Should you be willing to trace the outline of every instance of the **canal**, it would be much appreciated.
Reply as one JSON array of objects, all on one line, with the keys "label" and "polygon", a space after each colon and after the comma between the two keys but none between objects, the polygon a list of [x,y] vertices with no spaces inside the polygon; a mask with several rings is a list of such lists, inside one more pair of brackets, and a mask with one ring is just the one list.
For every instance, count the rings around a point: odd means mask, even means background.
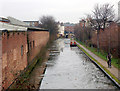
[{"label": "canal", "polygon": [[48,61],[46,62],[47,66],[45,73],[40,86],[39,88],[42,89],[117,89],[117,88],[111,80],[107,78],[107,76],[89,60],[83,52],[77,47],[70,47],[69,42],[70,44],[70,39],[59,39],[55,41],[54,42],[53,46],[49,49],[50,53],[49,55],[50,57]]}]

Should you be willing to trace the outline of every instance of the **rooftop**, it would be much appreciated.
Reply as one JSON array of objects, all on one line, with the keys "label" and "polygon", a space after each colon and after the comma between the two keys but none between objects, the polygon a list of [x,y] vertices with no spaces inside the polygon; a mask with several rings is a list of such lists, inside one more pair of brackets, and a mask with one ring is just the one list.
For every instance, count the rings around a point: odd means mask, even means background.
[{"label": "rooftop", "polygon": [[[1,19],[0,26],[0,31],[4,30],[11,31],[47,31],[49,30],[45,29],[33,26],[29,26],[29,24],[27,24],[24,22],[19,20],[12,17],[8,17],[4,19],[8,19],[11,21],[9,22],[5,23],[7,22],[2,22],[2,21]],[[35,20],[35,22],[36,22],[36,21]]]},{"label": "rooftop", "polygon": [[40,22],[38,21],[22,21],[25,22]]},{"label": "rooftop", "polygon": [[75,26],[75,24],[71,23],[65,23],[62,25],[67,26]]},{"label": "rooftop", "polygon": [[27,31],[27,27],[22,26],[14,25],[7,23],[0,22],[0,31],[3,30],[14,31],[12,30],[17,31]]},{"label": "rooftop", "polygon": [[15,25],[26,26],[30,26],[24,22],[14,18],[9,16],[10,17],[7,17],[10,21],[11,24]]}]

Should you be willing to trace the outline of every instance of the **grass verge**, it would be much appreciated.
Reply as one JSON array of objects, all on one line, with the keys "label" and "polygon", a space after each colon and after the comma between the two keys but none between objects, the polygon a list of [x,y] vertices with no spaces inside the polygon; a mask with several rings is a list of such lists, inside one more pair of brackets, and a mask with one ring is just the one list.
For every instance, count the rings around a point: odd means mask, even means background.
[{"label": "grass verge", "polygon": [[[96,55],[100,57],[102,59],[106,61],[107,61],[107,56],[106,58],[107,54],[105,51],[101,50],[100,51],[98,54],[97,49],[98,48],[92,48],[87,46],[83,43],[82,42],[77,40],[78,39],[75,39],[76,41],[86,48],[92,52]],[[116,68],[120,69],[120,63],[119,65],[120,59],[119,58],[115,58],[113,57],[111,62],[113,66],[114,65]]]},{"label": "grass verge", "polygon": [[90,55],[82,48],[78,45],[77,45],[84,53],[94,61],[106,71],[118,84],[120,84],[120,80],[117,78],[112,74],[110,74],[112,73],[108,70],[96,60]]}]

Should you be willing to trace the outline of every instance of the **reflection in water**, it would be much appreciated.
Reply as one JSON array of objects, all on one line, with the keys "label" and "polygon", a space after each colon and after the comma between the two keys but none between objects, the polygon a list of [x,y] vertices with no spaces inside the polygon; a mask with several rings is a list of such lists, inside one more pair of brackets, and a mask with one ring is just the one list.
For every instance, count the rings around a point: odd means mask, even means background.
[{"label": "reflection in water", "polygon": [[[54,42],[54,47],[53,45],[50,49],[54,49],[53,48],[57,51],[55,52],[52,50],[50,50],[50,55],[51,55],[49,59],[47,63],[47,68],[43,79],[41,84],[40,89],[96,89],[94,88],[101,89],[114,89],[116,88],[112,82],[95,66],[83,53],[80,49],[76,47],[71,47],[70,49],[70,44],[69,46],[70,40],[68,39],[59,39]],[[52,55],[53,53],[54,55],[53,57]]]}]

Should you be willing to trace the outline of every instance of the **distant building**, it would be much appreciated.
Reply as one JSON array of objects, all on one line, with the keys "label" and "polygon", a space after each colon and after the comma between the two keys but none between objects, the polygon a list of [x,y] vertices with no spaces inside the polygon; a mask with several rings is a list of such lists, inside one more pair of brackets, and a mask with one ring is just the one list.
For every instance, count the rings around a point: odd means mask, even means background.
[{"label": "distant building", "polygon": [[83,19],[79,21],[79,23],[81,27],[85,27],[87,24],[86,25],[86,20]]},{"label": "distant building", "polygon": [[58,28],[58,34],[62,36],[64,36],[65,27],[64,27],[63,23],[59,23],[58,26],[59,30]]},{"label": "distant building", "polygon": [[23,21],[30,26],[34,27],[38,27],[39,25],[39,21]]},{"label": "distant building", "polygon": [[[38,27],[39,25],[39,21],[26,21],[24,22],[22,21],[9,16],[10,17],[4,18],[6,17],[0,17],[0,29],[5,30],[7,29],[9,31],[13,31],[11,30],[18,31],[24,31],[22,30],[27,31],[28,28],[34,28],[34,30],[37,29],[41,29]],[[42,31],[43,29],[41,27]]]},{"label": "distant building", "polygon": [[6,23],[10,23],[10,20],[8,18],[0,17],[0,22]]},{"label": "distant building", "polygon": [[71,23],[66,23],[62,24],[65,26],[65,31],[70,33],[74,33],[74,28],[75,24]]}]

